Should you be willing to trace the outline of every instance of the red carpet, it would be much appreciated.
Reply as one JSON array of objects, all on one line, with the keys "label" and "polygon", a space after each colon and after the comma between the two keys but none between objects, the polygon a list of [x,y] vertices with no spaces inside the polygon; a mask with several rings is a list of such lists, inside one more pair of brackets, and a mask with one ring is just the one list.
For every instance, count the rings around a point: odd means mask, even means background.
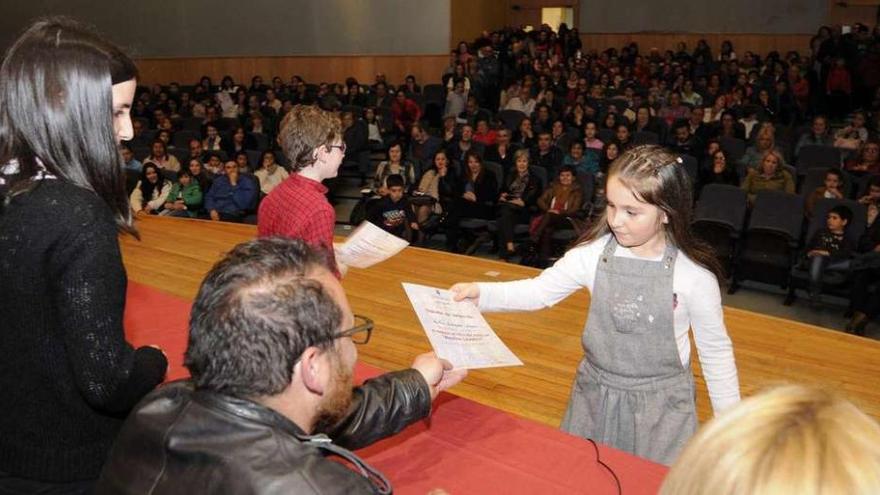
[{"label": "red carpet", "polygon": [[[357,452],[389,478],[396,494],[424,494],[436,487],[444,488],[452,494],[512,494],[565,493],[617,494],[617,487],[613,478],[596,460],[595,450],[588,442],[560,431],[450,394],[442,394],[435,403],[434,412],[429,419],[413,425],[400,434]],[[151,344],[162,346],[170,361],[169,380],[186,377],[188,373],[182,365],[186,343],[190,302],[139,284],[129,283],[125,323],[129,341],[136,346]],[[655,494],[668,468],[608,447],[599,446],[600,457],[619,477],[623,494]],[[382,371],[360,362],[355,373],[360,380],[378,374]]]}]

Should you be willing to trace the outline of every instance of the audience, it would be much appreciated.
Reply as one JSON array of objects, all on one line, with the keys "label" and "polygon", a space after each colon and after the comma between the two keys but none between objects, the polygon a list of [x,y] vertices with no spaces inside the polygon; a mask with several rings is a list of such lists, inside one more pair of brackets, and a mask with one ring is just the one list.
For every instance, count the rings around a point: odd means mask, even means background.
[{"label": "audience", "polygon": [[579,183],[576,179],[575,171],[569,166],[563,166],[559,171],[558,176],[537,200],[537,206],[541,213],[540,218],[537,222],[533,222],[534,226],[531,230],[530,234],[532,242],[537,248],[541,260],[548,260],[552,254],[552,237],[554,232],[568,223],[570,218],[581,210],[584,202],[583,191]]},{"label": "audience", "polygon": [[386,194],[380,199],[370,204],[370,209],[367,213],[367,220],[391,234],[410,242],[413,240],[413,231],[418,231],[419,227],[413,207],[405,196],[404,192],[405,184],[403,177],[397,173],[387,176],[386,183]]},{"label": "audience", "polygon": [[[501,259],[508,259],[515,254],[514,237],[514,228],[516,224],[528,224],[536,210],[536,202],[541,192],[542,185],[539,178],[530,170],[529,161],[529,151],[524,149],[515,151],[515,168],[509,173],[498,199],[498,243],[501,250]],[[580,146],[580,142],[572,145]]]},{"label": "audience", "polygon": [[756,195],[760,191],[769,190],[782,191],[793,195],[795,191],[795,183],[793,178],[789,172],[782,167],[783,161],[782,155],[778,151],[772,150],[765,151],[759,168],[749,168],[747,174],[742,183],[742,189],[747,192],[750,203],[753,203]]},{"label": "audience", "polygon": [[802,266],[808,269],[810,274],[810,285],[809,292],[811,302],[815,302],[821,292],[823,275],[827,271],[846,271],[849,267],[849,259],[857,248],[849,240],[846,234],[847,227],[852,219],[853,213],[848,207],[841,205],[836,205],[827,213],[826,227],[818,231],[807,244],[806,259],[802,262]]},{"label": "audience", "polygon": [[275,159],[275,153],[272,151],[263,151],[261,158],[261,166],[254,174],[259,181],[261,194],[266,195],[270,194],[272,190],[288,178],[289,174],[284,168],[279,166]]}]

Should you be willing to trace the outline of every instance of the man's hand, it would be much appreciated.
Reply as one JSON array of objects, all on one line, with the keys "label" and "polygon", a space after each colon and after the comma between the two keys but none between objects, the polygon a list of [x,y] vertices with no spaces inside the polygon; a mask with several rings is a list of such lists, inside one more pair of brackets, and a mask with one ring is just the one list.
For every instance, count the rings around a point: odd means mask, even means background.
[{"label": "man's hand", "polygon": [[210,213],[210,218],[214,221],[218,221],[220,220],[220,216],[218,211],[216,210],[211,210]]},{"label": "man's hand", "polygon": [[448,361],[437,357],[435,353],[431,352],[417,356],[413,363],[412,368],[420,372],[429,386],[432,400],[436,399],[439,393],[448,389],[462,381],[467,375],[467,369],[456,370],[452,371],[453,365]]},{"label": "man's hand", "polygon": [[472,191],[468,191],[464,193],[463,193],[462,197],[466,200],[473,202],[476,202],[477,199],[475,193],[471,192]]}]

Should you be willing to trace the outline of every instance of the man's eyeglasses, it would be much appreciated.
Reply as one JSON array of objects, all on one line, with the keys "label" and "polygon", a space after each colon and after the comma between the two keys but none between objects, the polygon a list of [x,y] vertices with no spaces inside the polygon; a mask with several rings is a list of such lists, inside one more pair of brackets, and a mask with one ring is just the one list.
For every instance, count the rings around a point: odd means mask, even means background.
[{"label": "man's eyeglasses", "polygon": [[372,331],[374,327],[374,322],[370,319],[366,317],[358,315],[354,315],[354,326],[346,330],[341,331],[333,335],[327,339],[317,342],[313,345],[316,345],[324,341],[337,339],[346,337],[350,337],[355,344],[363,345],[368,343],[370,339]]}]

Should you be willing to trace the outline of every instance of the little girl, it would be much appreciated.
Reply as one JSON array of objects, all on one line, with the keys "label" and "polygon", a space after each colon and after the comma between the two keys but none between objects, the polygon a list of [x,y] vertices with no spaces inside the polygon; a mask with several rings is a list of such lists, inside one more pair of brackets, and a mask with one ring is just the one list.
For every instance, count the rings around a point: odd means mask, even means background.
[{"label": "little girl", "polygon": [[690,365],[689,331],[691,327],[715,413],[739,402],[740,394],[732,346],[724,324],[718,280],[719,268],[711,250],[692,237],[689,229],[692,215],[692,186],[679,158],[659,146],[644,145],[626,151],[610,165],[606,187],[607,207],[601,218],[562,259],[533,279],[502,283],[465,283],[452,286],[457,300],[470,299],[484,311],[534,310],[550,307],[584,286],[592,293],[589,315],[582,339],[585,355],[579,366],[562,427],[567,432],[601,442],[660,463],[671,464],[697,427],[694,383]]}]

